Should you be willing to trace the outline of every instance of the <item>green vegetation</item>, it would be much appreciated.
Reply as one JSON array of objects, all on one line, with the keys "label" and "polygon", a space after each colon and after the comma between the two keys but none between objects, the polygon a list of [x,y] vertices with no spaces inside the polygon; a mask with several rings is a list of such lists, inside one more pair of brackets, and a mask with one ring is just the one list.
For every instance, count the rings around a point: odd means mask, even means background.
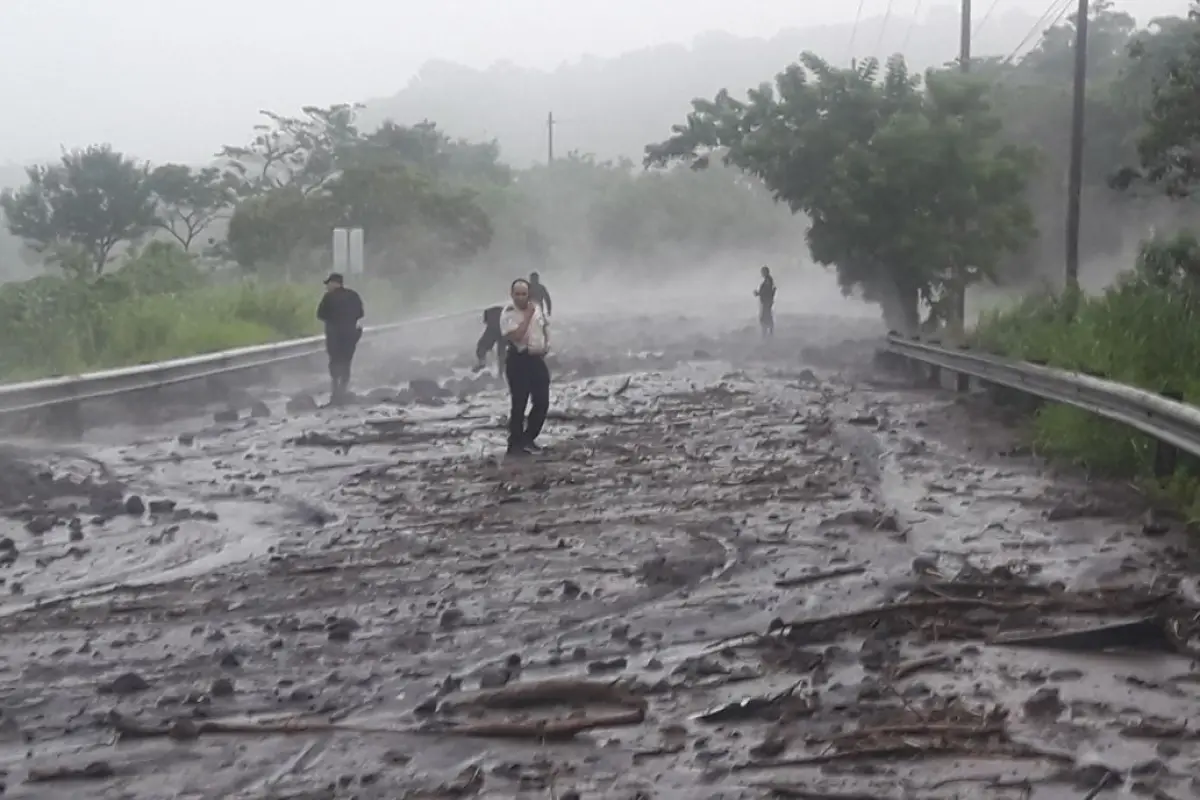
[{"label": "green vegetation", "polygon": [[121,268],[89,282],[76,276],[44,276],[0,287],[0,372],[12,381],[148,362],[309,335],[317,332],[313,288],[282,285],[268,286],[249,281],[213,282],[176,246],[154,242],[139,254],[131,254]]},{"label": "green vegetation", "polygon": [[501,161],[498,145],[451,139],[430,122],[405,127],[388,121],[370,133],[359,130],[355,106],[307,107],[297,118],[268,113],[247,145],[223,147],[216,165],[202,168],[141,163],[104,145],[66,153],[59,162],[27,168],[25,186],[0,195],[8,230],[42,258],[51,274],[0,288],[0,379],[7,380],[144,362],[312,334],[321,276],[331,268],[331,230],[340,226],[364,228],[366,274],[353,282],[367,291],[371,319],[453,297],[457,306],[497,295],[512,276],[537,268],[560,276],[602,267],[677,269],[704,258],[757,246],[771,248],[796,231],[788,215],[761,187],[732,170],[700,176],[687,170],[647,175],[630,162],[603,162],[575,152],[544,166],[515,171]]},{"label": "green vegetation", "polygon": [[[1142,244],[1134,268],[1099,296],[1031,298],[1016,308],[986,316],[975,331],[975,342],[997,353],[1100,375],[1200,405],[1200,242],[1193,232],[1185,230],[1152,236]],[[1196,209],[1191,197],[1200,177],[1196,156],[1200,142],[1200,11],[1198,7],[1190,20],[1164,20],[1152,32],[1131,36],[1127,50],[1131,61],[1124,74],[1137,74],[1141,92],[1126,94],[1127,108],[1141,112],[1140,123],[1123,127],[1124,144],[1136,154],[1137,166],[1118,170],[1111,183],[1128,194],[1144,196],[1147,191],[1170,197],[1177,217],[1194,222]],[[1153,481],[1154,443],[1145,437],[1076,409],[1052,405],[1039,411],[1033,422],[1033,440],[1043,453],[1074,462],[1097,474],[1134,477],[1147,485],[1153,494],[1184,509],[1190,521],[1200,521],[1200,464],[1187,458],[1167,482]]]},{"label": "green vegetation", "polygon": [[[701,171],[715,160],[760,179],[780,201],[809,218],[808,245],[814,259],[835,268],[843,288],[880,303],[890,327],[908,332],[958,326],[957,303],[966,286],[1050,278],[1040,297],[986,316],[971,335],[977,344],[998,353],[1105,376],[1200,404],[1200,242],[1185,229],[1197,210],[1189,200],[1200,176],[1200,6],[1190,19],[1158,19],[1144,29],[1102,0],[1093,4],[1089,40],[1088,136],[1085,153],[1083,254],[1085,261],[1125,253],[1157,227],[1128,271],[1099,296],[1055,295],[1053,286],[1060,283],[1075,19],[1053,27],[1024,59],[982,60],[967,77],[951,66],[913,77],[901,56],[836,68],[810,52],[740,101],[724,89],[711,100],[693,100],[693,110],[666,141],[645,147],[647,167],[683,162]],[[1153,446],[1146,438],[1071,408],[1047,407],[1033,420],[1033,439],[1041,452],[1080,464],[1097,473],[1145,478],[1153,474]],[[1188,461],[1161,490],[1200,518],[1200,486]]]}]

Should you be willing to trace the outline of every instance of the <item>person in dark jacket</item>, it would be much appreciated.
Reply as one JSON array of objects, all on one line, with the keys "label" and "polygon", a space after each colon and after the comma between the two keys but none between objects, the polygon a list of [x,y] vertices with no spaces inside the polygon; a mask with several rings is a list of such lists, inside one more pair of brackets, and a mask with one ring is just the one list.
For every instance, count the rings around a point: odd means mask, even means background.
[{"label": "person in dark jacket", "polygon": [[764,339],[772,337],[774,332],[773,306],[776,293],[775,283],[768,267],[764,265],[761,269],[762,282],[759,287],[754,293],[759,300],[760,308],[760,324],[762,331],[762,335]]},{"label": "person in dark jacket", "polygon": [[496,353],[498,371],[500,375],[504,375],[505,357],[507,346],[499,324],[503,306],[493,306],[484,310],[483,315],[484,331],[477,343],[476,351],[477,363],[474,371],[479,372],[486,368],[486,357],[489,351],[494,349]]},{"label": "person in dark jacket", "polygon": [[543,310],[547,317],[552,315],[552,302],[550,294],[544,285],[540,281],[540,274],[535,271],[531,273],[528,281],[530,292],[530,300],[540,306]]},{"label": "person in dark jacket", "polygon": [[343,402],[347,395],[351,373],[351,366],[357,345],[362,335],[361,322],[364,316],[364,307],[360,295],[355,291],[344,286],[343,275],[332,272],[325,281],[325,293],[317,307],[317,318],[324,323],[326,344],[331,382],[331,403]]}]

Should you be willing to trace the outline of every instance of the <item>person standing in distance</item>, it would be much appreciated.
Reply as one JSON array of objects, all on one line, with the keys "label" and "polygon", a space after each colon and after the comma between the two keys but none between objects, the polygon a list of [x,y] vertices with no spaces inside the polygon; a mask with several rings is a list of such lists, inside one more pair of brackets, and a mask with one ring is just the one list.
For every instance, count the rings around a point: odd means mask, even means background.
[{"label": "person standing in distance", "polygon": [[776,293],[775,283],[768,267],[764,265],[761,269],[762,282],[754,294],[759,299],[760,309],[760,325],[764,339],[772,337],[774,332],[773,306]]},{"label": "person standing in distance", "polygon": [[546,316],[552,316],[552,301],[547,288],[540,281],[540,274],[534,270],[530,275],[528,282],[530,290],[530,296],[533,302],[541,306]]},{"label": "person standing in distance", "polygon": [[351,366],[357,345],[362,335],[361,323],[364,316],[364,307],[360,295],[355,291],[344,286],[343,276],[338,273],[331,273],[324,282],[325,292],[317,308],[317,318],[324,323],[326,345],[331,383],[331,403],[342,403],[347,397],[351,373]]},{"label": "person standing in distance", "polygon": [[550,344],[549,319],[539,304],[532,299],[531,283],[518,277],[510,286],[511,301],[501,312],[500,329],[507,342],[505,370],[511,396],[511,404],[507,453],[514,456],[528,455],[541,449],[535,442],[544,424],[549,406],[550,375],[545,359]]}]

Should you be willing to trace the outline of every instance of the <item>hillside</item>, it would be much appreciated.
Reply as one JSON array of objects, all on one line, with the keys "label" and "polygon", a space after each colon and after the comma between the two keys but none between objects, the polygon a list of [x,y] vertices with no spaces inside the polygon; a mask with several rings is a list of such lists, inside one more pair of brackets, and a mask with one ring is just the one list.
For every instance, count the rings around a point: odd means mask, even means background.
[{"label": "hillside", "polygon": [[[388,118],[406,124],[432,119],[451,135],[475,139],[498,139],[507,160],[519,166],[546,159],[546,114],[551,110],[558,121],[555,131],[557,153],[577,150],[604,158],[624,156],[639,159],[644,145],[669,135],[671,125],[681,120],[694,96],[710,97],[724,86],[738,93],[771,77],[804,50],[812,50],[839,63],[850,57],[851,24],[788,29],[769,39],[743,38],[721,33],[704,34],[690,46],[669,44],[632,52],[613,59],[585,58],[548,73],[503,63],[482,71],[444,62],[430,62],[395,96],[368,101],[362,120],[373,125]],[[911,65],[921,69],[954,60],[958,51],[959,17],[955,7],[944,6],[933,9],[922,23],[898,16],[863,20],[854,35],[854,54],[860,58],[904,51]],[[974,55],[1008,55],[1029,33],[1037,19],[1022,13],[996,14],[979,27]]]}]

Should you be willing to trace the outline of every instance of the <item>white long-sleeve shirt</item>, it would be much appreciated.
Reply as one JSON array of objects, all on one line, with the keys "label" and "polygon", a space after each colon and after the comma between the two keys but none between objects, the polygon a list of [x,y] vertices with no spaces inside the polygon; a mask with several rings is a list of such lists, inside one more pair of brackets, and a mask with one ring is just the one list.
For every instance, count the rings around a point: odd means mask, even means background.
[{"label": "white long-sleeve shirt", "polygon": [[500,325],[501,332],[513,345],[519,352],[530,352],[536,354],[545,354],[548,350],[550,338],[549,333],[549,320],[540,305],[534,305],[533,316],[522,340],[515,341],[508,337],[520,327],[524,320],[524,311],[518,309],[511,302],[504,307],[501,314]]}]

